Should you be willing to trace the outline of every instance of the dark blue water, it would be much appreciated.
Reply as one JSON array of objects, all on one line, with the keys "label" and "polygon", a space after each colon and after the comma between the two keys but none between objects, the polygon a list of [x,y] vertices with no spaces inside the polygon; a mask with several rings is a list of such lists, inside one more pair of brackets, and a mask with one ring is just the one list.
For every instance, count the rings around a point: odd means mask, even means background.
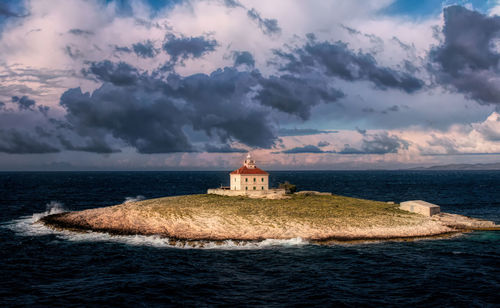
[{"label": "dark blue water", "polygon": [[[46,212],[46,203],[59,202],[68,210],[79,210],[121,203],[128,197],[142,195],[147,198],[205,192],[207,188],[226,184],[228,174],[224,172],[67,172],[61,173],[0,173],[0,306],[125,305],[130,306],[183,305],[197,306],[226,305],[256,305],[285,306],[296,305],[399,306],[403,305],[494,306],[500,304],[500,232],[475,232],[448,239],[344,245],[320,246],[298,241],[260,243],[253,246],[226,245],[216,249],[173,248],[165,239],[142,237],[112,237],[100,234],[87,235],[51,232],[39,226],[31,226],[35,213]],[[500,222],[500,172],[408,171],[365,171],[361,172],[271,172],[272,184],[286,180],[296,184],[302,190],[321,190],[343,195],[386,201],[421,199],[441,205],[444,211],[484,218]]]}]

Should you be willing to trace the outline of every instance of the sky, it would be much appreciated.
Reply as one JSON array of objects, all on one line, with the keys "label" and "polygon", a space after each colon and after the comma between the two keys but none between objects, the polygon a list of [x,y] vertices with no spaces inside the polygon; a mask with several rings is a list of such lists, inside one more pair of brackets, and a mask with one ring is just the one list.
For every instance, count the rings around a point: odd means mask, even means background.
[{"label": "sky", "polygon": [[155,1],[151,0],[1,0],[0,5],[0,171],[57,170],[227,170],[237,169],[249,151],[261,167],[268,170],[338,170],[399,169],[461,163],[498,163],[500,159],[500,1],[324,0],[198,0]]}]

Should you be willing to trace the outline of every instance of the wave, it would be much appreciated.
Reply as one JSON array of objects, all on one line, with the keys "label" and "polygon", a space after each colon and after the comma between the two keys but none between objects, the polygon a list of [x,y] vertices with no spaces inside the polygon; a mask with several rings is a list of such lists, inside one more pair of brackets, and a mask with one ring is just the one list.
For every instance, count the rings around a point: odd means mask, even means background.
[{"label": "wave", "polygon": [[124,202],[123,202],[124,204],[129,203],[145,200],[145,197],[142,195],[138,195],[135,197],[126,197]]},{"label": "wave", "polygon": [[50,234],[54,232],[53,230],[47,227],[42,224],[37,222],[42,218],[49,215],[61,213],[68,210],[64,208],[63,204],[57,201],[51,201],[46,204],[46,211],[39,213],[35,213],[30,216],[24,216],[6,223],[3,223],[2,226],[15,232],[21,235],[31,236],[44,235]]},{"label": "wave", "polygon": [[111,242],[124,244],[134,246],[145,246],[163,248],[190,249],[213,249],[232,250],[255,249],[261,249],[277,247],[299,247],[310,244],[309,242],[300,238],[284,239],[267,239],[260,241],[239,241],[227,240],[223,241],[185,240],[176,240],[159,236],[131,235],[111,235],[106,233],[96,232],[75,232],[64,230],[56,230],[48,227],[38,222],[42,218],[49,215],[60,213],[67,211],[60,202],[52,201],[46,205],[46,211],[39,213],[35,213],[30,216],[24,216],[3,224],[2,227],[7,228],[22,236],[39,236],[54,235],[60,239],[75,242]]}]

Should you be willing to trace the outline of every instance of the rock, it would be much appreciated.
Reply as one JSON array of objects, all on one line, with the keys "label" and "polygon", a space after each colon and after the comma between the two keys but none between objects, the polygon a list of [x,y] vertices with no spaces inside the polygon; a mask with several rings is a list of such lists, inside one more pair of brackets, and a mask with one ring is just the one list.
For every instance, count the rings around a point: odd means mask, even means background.
[{"label": "rock", "polygon": [[494,222],[475,218],[472,218],[456,214],[445,213],[442,213],[432,216],[432,219],[441,223],[446,226],[458,229],[486,230],[497,230],[500,228]]}]

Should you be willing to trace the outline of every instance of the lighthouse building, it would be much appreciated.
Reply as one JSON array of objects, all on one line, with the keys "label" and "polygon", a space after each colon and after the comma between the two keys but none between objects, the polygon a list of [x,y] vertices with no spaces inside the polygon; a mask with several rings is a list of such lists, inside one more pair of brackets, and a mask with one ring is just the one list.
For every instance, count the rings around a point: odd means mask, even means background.
[{"label": "lighthouse building", "polygon": [[229,178],[230,181],[229,186],[222,186],[219,188],[212,188],[207,190],[207,194],[214,194],[228,196],[247,196],[253,198],[266,198],[275,199],[282,198],[286,193],[285,189],[274,188],[272,189],[269,188],[269,173],[257,167],[250,154],[248,154],[241,167],[231,172]]},{"label": "lighthouse building", "polygon": [[265,171],[257,167],[255,163],[250,154],[248,154],[244,162],[243,166],[235,170],[230,173],[230,190],[241,191],[265,191],[269,190],[269,174]]}]

